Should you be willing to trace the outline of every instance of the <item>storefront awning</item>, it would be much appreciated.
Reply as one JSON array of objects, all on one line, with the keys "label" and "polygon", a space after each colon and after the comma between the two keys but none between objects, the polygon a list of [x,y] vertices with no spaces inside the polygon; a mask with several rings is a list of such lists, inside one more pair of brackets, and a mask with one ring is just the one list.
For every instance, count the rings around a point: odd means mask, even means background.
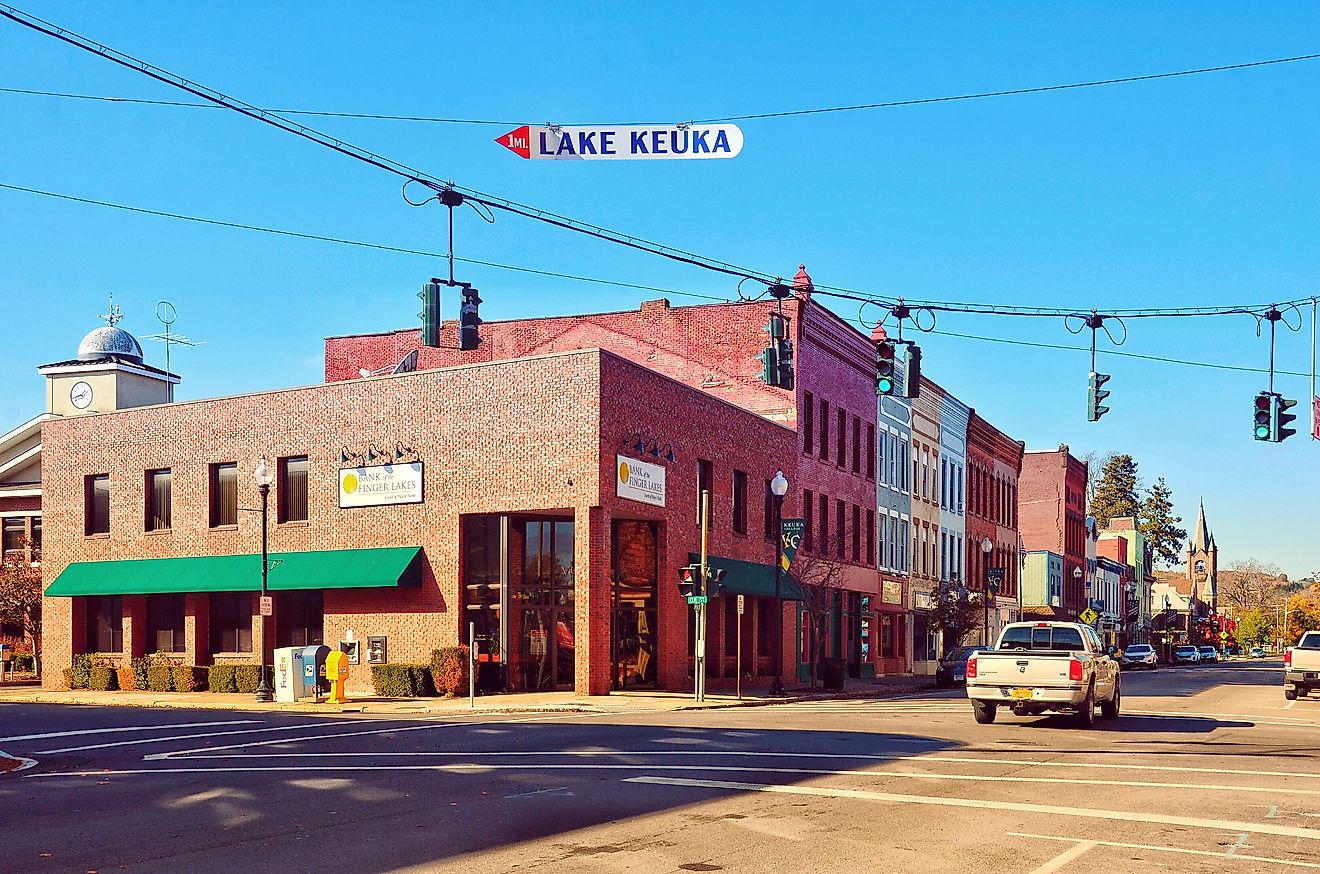
[{"label": "storefront awning", "polygon": [[[45,591],[48,596],[63,597],[69,596],[260,591],[261,560],[258,554],[241,555],[79,562],[69,565]],[[421,585],[421,547],[398,547],[273,553],[269,556],[268,589],[275,591],[307,589],[331,589],[410,586]]]},{"label": "storefront awning", "polygon": [[[775,597],[775,570],[773,564],[762,564],[708,555],[707,562],[710,567],[722,569],[726,572],[722,582],[724,592],[759,597]],[[780,574],[782,597],[787,600],[802,600],[802,591],[799,583],[787,574]],[[689,562],[697,565],[700,561],[700,554],[689,552]]]}]

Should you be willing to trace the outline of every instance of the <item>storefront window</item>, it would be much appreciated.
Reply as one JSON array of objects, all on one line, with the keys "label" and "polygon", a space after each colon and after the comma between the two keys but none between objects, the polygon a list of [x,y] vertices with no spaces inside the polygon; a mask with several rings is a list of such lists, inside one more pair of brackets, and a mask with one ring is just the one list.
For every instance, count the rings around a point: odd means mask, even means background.
[{"label": "storefront window", "polygon": [[464,624],[459,636],[475,646],[478,660],[477,682],[482,691],[496,691],[504,688],[505,682],[502,671],[506,656],[504,651],[501,615],[503,528],[506,517],[491,515],[465,516],[462,523],[463,555]]},{"label": "storefront window", "polygon": [[318,590],[279,592],[275,611],[277,628],[276,645],[281,647],[318,645],[324,643],[323,624],[323,593]]},{"label": "storefront window", "polygon": [[614,686],[619,689],[654,686],[657,674],[657,573],[656,524],[651,522],[615,520],[612,527],[613,569],[612,651],[614,667]]},{"label": "storefront window", "polygon": [[212,653],[246,653],[252,651],[252,617],[253,599],[251,593],[241,592],[237,593],[217,593],[212,595],[210,605],[211,619],[210,638]]},{"label": "storefront window", "polygon": [[123,647],[122,626],[123,622],[123,611],[122,596],[94,596],[86,598],[86,651],[109,653],[122,651]]},{"label": "storefront window", "polygon": [[185,611],[184,594],[156,594],[146,596],[147,616],[147,645],[150,651],[168,653],[184,651],[184,617]]}]

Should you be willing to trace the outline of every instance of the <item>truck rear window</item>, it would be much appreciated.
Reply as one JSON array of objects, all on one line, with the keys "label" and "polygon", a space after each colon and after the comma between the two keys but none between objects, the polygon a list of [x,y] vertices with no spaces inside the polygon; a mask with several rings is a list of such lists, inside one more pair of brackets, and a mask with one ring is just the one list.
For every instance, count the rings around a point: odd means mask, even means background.
[{"label": "truck rear window", "polygon": [[1079,651],[1085,650],[1080,633],[1076,628],[1048,626],[1043,627],[1031,626],[1015,626],[1007,629],[999,645],[999,649],[1021,649],[1067,651]]},{"label": "truck rear window", "polygon": [[1298,649],[1320,650],[1320,632],[1308,632],[1302,636],[1297,646]]}]

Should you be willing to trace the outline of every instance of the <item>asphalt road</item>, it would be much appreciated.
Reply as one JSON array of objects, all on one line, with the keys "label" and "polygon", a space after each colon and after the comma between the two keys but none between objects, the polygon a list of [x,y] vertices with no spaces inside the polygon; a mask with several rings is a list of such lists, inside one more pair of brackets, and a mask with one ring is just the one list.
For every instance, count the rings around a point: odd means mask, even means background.
[{"label": "asphalt road", "polygon": [[878,701],[828,701],[729,710],[619,715],[564,714],[392,719],[0,704],[0,751],[37,761],[33,767],[0,776],[0,870],[9,871],[549,871],[598,872],[769,871],[968,872],[1278,871],[1320,869],[1320,700],[1283,701],[1279,663],[1238,663],[1124,675],[1124,714],[1087,732],[1072,728],[1066,718],[1001,716],[993,726],[977,726],[961,690]]}]

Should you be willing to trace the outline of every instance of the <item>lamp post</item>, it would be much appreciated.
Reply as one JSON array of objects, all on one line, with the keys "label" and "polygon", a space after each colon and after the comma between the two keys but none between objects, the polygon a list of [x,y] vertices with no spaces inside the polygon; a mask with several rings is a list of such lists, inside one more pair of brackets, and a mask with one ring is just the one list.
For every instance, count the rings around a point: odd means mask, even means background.
[{"label": "lamp post", "polygon": [[988,627],[989,599],[991,586],[989,562],[991,553],[993,549],[993,542],[987,537],[982,540],[980,547],[983,554],[983,569],[985,577],[983,582],[985,589],[982,594],[983,610],[983,644],[989,646]]},{"label": "lamp post", "polygon": [[773,534],[775,545],[774,572],[776,607],[776,636],[774,677],[769,693],[772,697],[783,695],[782,673],[783,653],[783,602],[781,586],[781,576],[783,549],[782,518],[782,506],[789,484],[781,470],[777,470],[770,484],[774,507],[774,523]]},{"label": "lamp post", "polygon": [[[1080,566],[1074,567],[1072,575],[1076,585],[1081,583],[1083,572]],[[1087,605],[1089,608],[1089,603]]]},{"label": "lamp post", "polygon": [[[268,502],[270,490],[275,478],[263,454],[254,472],[254,477],[261,499],[261,605],[268,596],[267,588],[269,564],[268,555]],[[265,648],[266,640],[266,612],[259,607],[260,617],[259,629],[260,639],[258,643],[260,679],[255,697],[258,702],[267,703],[273,701],[273,693],[267,677]]]}]

